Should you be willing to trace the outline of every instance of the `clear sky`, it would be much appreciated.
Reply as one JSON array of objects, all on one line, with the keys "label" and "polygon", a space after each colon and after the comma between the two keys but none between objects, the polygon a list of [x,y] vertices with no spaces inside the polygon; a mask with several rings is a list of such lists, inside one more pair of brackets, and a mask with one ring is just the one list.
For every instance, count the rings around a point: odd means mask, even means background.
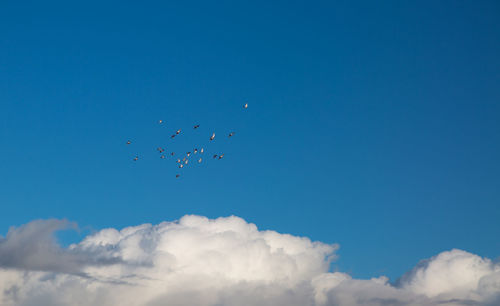
[{"label": "clear sky", "polygon": [[[36,218],[66,218],[86,229],[120,227],[178,219],[187,213],[212,217],[236,215],[263,228],[331,243],[340,243],[339,258],[332,267],[362,278],[383,275],[396,278],[415,265],[416,261],[456,247],[491,259],[500,256],[500,6],[497,1],[356,1],[312,1],[184,2],[180,4],[132,1],[37,2],[1,1],[0,6],[0,213],[0,233]],[[231,142],[217,138],[225,159],[187,170],[176,180],[173,162],[159,159],[154,148],[171,144],[169,137],[178,127],[194,136],[193,124],[200,124],[200,135],[236,133]],[[195,137],[186,135],[176,144],[188,146]],[[131,160],[136,152],[142,157],[137,163]],[[242,107],[246,100],[250,106],[245,112]],[[124,145],[130,138],[134,146]]]}]

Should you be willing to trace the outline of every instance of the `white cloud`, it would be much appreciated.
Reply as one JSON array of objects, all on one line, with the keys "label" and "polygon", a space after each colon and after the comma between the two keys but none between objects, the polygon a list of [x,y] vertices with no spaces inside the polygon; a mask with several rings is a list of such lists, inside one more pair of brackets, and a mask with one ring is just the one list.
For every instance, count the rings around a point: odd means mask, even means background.
[{"label": "white cloud", "polygon": [[330,245],[300,237],[269,231],[259,231],[256,226],[236,217],[220,218],[213,220],[198,216],[185,216],[177,222],[166,222],[156,225],[145,224],[119,230],[105,229],[88,236],[81,242],[66,249],[54,244],[52,232],[66,226],[67,222],[55,220],[37,221],[10,230],[5,239],[0,240],[0,305],[82,305],[131,305],[207,305],[221,306],[278,305],[297,306],[342,305],[469,305],[496,303],[500,290],[500,266],[487,259],[459,250],[444,252],[419,264],[412,270],[403,276],[397,285],[391,285],[385,276],[368,280],[352,279],[349,275],[340,272],[328,273],[329,263],[335,256],[337,245]]},{"label": "white cloud", "polygon": [[479,283],[484,277],[493,275],[500,272],[500,265],[496,265],[486,258],[482,258],[476,255],[460,250],[454,249],[454,250],[443,252],[432,258],[421,262],[412,270],[402,277],[400,284],[401,286],[419,294],[424,294],[430,297],[440,297],[461,298],[465,299],[470,298],[475,299],[480,297],[485,292],[479,292],[478,289],[485,290],[484,286],[478,287]]}]

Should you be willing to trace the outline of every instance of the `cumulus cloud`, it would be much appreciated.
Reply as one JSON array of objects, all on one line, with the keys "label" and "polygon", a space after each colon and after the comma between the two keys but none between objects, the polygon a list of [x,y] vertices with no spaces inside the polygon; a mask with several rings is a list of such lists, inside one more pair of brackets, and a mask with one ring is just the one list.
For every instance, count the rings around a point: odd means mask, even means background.
[{"label": "cumulus cloud", "polygon": [[[409,289],[416,293],[424,294],[431,297],[471,299],[476,299],[485,294],[484,290],[496,289],[490,286],[484,286],[486,281],[489,285],[488,278],[494,277],[494,275],[500,273],[500,265],[494,264],[491,260],[460,250],[454,249],[454,250],[443,252],[436,256],[426,260],[421,261],[415,268],[403,276],[398,283],[401,287]],[[482,280],[483,286],[477,287]],[[483,292],[478,291],[480,288]],[[496,290],[500,289],[498,286]]]},{"label": "cumulus cloud", "polygon": [[90,252],[74,251],[61,248],[56,242],[53,235],[54,231],[70,228],[76,228],[76,224],[64,220],[50,219],[48,220],[36,220],[29,223],[18,228],[12,227],[8,232],[5,238],[0,238],[0,268],[17,268],[23,270],[48,271],[83,275],[83,268],[88,265],[98,266],[104,264],[111,264],[116,262],[117,258],[106,257],[102,256],[102,252]]},{"label": "cumulus cloud", "polygon": [[306,306],[349,305],[496,305],[500,291],[500,265],[488,259],[460,250],[451,250],[421,262],[393,285],[383,276],[368,280],[354,279],[344,272],[329,273],[330,262],[335,259],[338,246],[315,242],[309,239],[270,231],[261,231],[255,226],[238,217],[211,219],[199,216],[186,216],[175,222],[164,222],[157,225],[146,224],[122,229],[105,229],[88,236],[82,242],[63,249],[54,242],[53,232],[68,226],[69,222],[58,220],[38,220],[10,230],[6,237],[0,240],[0,305],[76,305],[126,305],[170,305],[230,306],[268,305]]}]

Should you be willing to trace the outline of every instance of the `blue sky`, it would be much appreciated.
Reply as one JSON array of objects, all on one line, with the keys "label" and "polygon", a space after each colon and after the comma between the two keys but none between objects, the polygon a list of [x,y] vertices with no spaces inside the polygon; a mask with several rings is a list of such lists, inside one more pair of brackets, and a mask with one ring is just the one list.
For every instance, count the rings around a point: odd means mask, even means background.
[{"label": "blue sky", "polygon": [[[317,2],[261,1],[208,3],[192,1],[180,4],[126,2],[22,3],[0,3],[0,204],[0,232],[38,218],[68,218],[88,230],[178,219],[187,213],[212,217],[236,215],[260,227],[341,245],[334,268],[365,278],[384,274],[394,278],[414,266],[418,260],[455,247],[491,258],[500,256],[500,85],[500,6],[494,1],[470,2],[460,1],[376,2]],[[225,154],[224,160],[184,171],[182,179],[175,179],[176,170],[171,161],[160,160],[154,150],[160,145],[169,147],[169,137],[178,127],[189,133],[175,145],[187,146],[204,135],[237,131],[233,140],[216,143]],[[195,123],[201,124],[199,136],[190,130]],[[131,162],[135,150],[142,156],[138,163]],[[245,112],[241,107],[246,100],[250,106]],[[135,147],[123,145],[130,138]]]}]

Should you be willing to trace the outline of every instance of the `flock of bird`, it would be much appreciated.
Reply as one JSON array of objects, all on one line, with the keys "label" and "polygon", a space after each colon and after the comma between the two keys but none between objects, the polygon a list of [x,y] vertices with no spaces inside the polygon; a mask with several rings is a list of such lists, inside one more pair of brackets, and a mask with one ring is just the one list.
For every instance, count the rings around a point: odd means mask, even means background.
[{"label": "flock of bird", "polygon": [[[179,169],[181,169],[188,165],[191,155],[198,155],[199,157],[197,160],[198,163],[202,163],[203,159],[202,155],[204,154],[205,150],[202,146],[200,149],[194,148],[192,151],[186,152],[184,156],[175,160]],[[159,147],[156,149],[159,153],[161,159],[165,159],[168,154],[163,147]],[[211,158],[220,160],[224,157],[224,153],[214,154]],[[177,129],[175,133],[170,136],[171,140],[181,134],[181,129]],[[215,133],[212,133],[209,139],[210,142],[214,141],[215,137]],[[132,161],[137,162],[139,159],[139,155],[135,155]],[[227,137],[230,138],[234,136],[236,132],[230,132]],[[193,126],[193,130],[197,130],[201,125],[197,124]],[[169,156],[174,157],[176,154],[176,152],[170,152]],[[248,108],[248,103],[245,103],[243,106],[244,110]],[[126,145],[131,145],[133,141],[129,140],[126,143]],[[163,120],[158,120],[158,124],[163,124]],[[180,175],[178,172],[175,177],[179,179]]]}]

